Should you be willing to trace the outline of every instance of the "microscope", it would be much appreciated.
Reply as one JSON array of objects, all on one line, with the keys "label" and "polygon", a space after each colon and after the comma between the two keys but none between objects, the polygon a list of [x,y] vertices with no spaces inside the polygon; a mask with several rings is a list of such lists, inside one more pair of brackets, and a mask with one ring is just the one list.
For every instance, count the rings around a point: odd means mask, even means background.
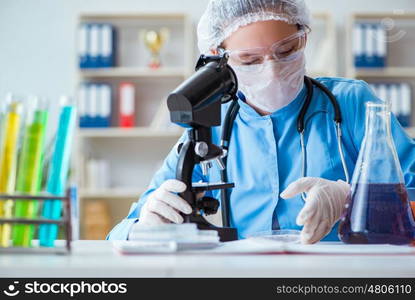
[{"label": "microscope", "polygon": [[179,157],[176,169],[176,179],[186,183],[187,189],[180,196],[190,204],[194,211],[189,215],[183,215],[184,223],[195,223],[200,230],[213,230],[217,231],[221,241],[228,241],[237,240],[237,229],[228,227],[217,227],[209,223],[203,216],[214,214],[219,210],[219,201],[211,197],[203,197],[198,200],[197,195],[203,192],[211,190],[226,190],[234,187],[233,183],[220,182],[216,183],[192,183],[192,177],[194,168],[197,164],[201,165],[203,175],[207,175],[214,161],[222,171],[226,168],[223,160],[227,154],[223,148],[212,143],[211,127],[221,125],[221,104],[231,101],[236,101],[238,88],[236,74],[228,64],[228,54],[218,56],[200,56],[196,66],[196,72],[173,91],[168,97],[167,102],[170,113],[171,122],[189,129],[187,141],[179,145],[177,150]]}]

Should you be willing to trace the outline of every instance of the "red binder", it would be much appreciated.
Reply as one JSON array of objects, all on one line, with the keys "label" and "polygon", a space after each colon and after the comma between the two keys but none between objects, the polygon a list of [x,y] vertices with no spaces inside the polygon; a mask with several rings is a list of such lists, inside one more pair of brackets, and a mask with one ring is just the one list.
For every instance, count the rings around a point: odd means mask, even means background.
[{"label": "red binder", "polygon": [[119,126],[125,128],[130,128],[135,126],[135,86],[131,83],[121,83],[119,89]]}]

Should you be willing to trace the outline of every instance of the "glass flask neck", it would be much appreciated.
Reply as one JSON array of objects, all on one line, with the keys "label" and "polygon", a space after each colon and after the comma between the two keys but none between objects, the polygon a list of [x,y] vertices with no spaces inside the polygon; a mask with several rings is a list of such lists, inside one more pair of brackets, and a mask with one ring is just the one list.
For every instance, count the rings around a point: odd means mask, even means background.
[{"label": "glass flask neck", "polygon": [[375,142],[381,143],[391,141],[389,142],[393,142],[392,138],[390,121],[391,119],[391,114],[388,105],[382,104],[368,103],[366,106],[366,114],[365,135],[366,140],[369,138],[374,140],[370,142]]},{"label": "glass flask neck", "polygon": [[358,161],[352,182],[357,183],[403,183],[403,176],[400,164],[391,132],[391,113],[388,105],[369,102],[366,105],[366,111],[365,134],[360,152]]}]

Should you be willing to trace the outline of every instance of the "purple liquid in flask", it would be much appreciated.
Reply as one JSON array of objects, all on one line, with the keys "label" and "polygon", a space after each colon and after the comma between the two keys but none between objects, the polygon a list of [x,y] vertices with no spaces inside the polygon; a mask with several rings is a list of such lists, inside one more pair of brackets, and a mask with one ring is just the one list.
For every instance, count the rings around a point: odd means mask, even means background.
[{"label": "purple liquid in flask", "polygon": [[361,185],[356,185],[349,197],[349,208],[340,225],[340,233],[342,241],[353,244],[407,244],[411,243],[414,237],[413,229],[414,225],[412,218],[412,212],[409,206],[408,198],[405,186],[398,184],[363,184]]},{"label": "purple liquid in flask", "polygon": [[340,222],[339,229],[339,237],[343,242],[351,244],[392,244],[399,245],[413,243],[415,236],[415,224],[406,189],[400,164],[393,141],[390,126],[390,113],[388,104],[378,104],[369,102],[366,106],[366,126],[365,135],[354,172],[349,196],[345,212]]}]

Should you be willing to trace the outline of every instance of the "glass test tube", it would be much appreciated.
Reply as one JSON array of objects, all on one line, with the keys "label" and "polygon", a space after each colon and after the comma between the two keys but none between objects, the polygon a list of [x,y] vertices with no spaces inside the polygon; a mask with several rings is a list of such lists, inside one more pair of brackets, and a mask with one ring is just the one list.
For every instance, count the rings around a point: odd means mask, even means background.
[{"label": "glass test tube", "polygon": [[[15,183],[17,164],[18,141],[22,111],[22,103],[18,101],[13,101],[11,97],[6,100],[4,112],[2,115],[2,129],[0,145],[0,193],[5,194],[10,194],[14,192],[15,188]],[[6,223],[4,224],[0,224],[0,247],[7,247],[10,245],[11,233],[11,224]],[[0,200],[0,217],[8,218],[12,218],[13,200]]]},{"label": "glass test tube", "polygon": [[[46,101],[41,101],[37,98],[32,98],[28,105],[28,109],[22,148],[19,161],[16,188],[16,192],[23,193],[35,194],[39,192],[41,188],[42,176],[42,169],[44,153],[44,145],[48,116],[47,105]],[[35,227],[34,225],[16,224],[13,227],[13,245],[19,247],[30,247],[33,238]],[[36,218],[38,215],[38,201],[32,200],[26,200],[22,199],[15,202],[15,218]]]},{"label": "glass test tube", "polygon": [[[66,97],[61,97],[61,109],[59,121],[51,164],[49,170],[46,187],[46,191],[52,194],[63,196],[65,191],[70,162],[71,149],[76,119],[76,111],[75,107],[70,99]],[[39,232],[40,246],[52,247],[58,235],[58,225],[52,224],[44,224],[40,226]],[[42,217],[48,219],[58,219],[61,217],[62,207],[61,201],[57,200],[49,200],[44,202],[42,210]]]}]

